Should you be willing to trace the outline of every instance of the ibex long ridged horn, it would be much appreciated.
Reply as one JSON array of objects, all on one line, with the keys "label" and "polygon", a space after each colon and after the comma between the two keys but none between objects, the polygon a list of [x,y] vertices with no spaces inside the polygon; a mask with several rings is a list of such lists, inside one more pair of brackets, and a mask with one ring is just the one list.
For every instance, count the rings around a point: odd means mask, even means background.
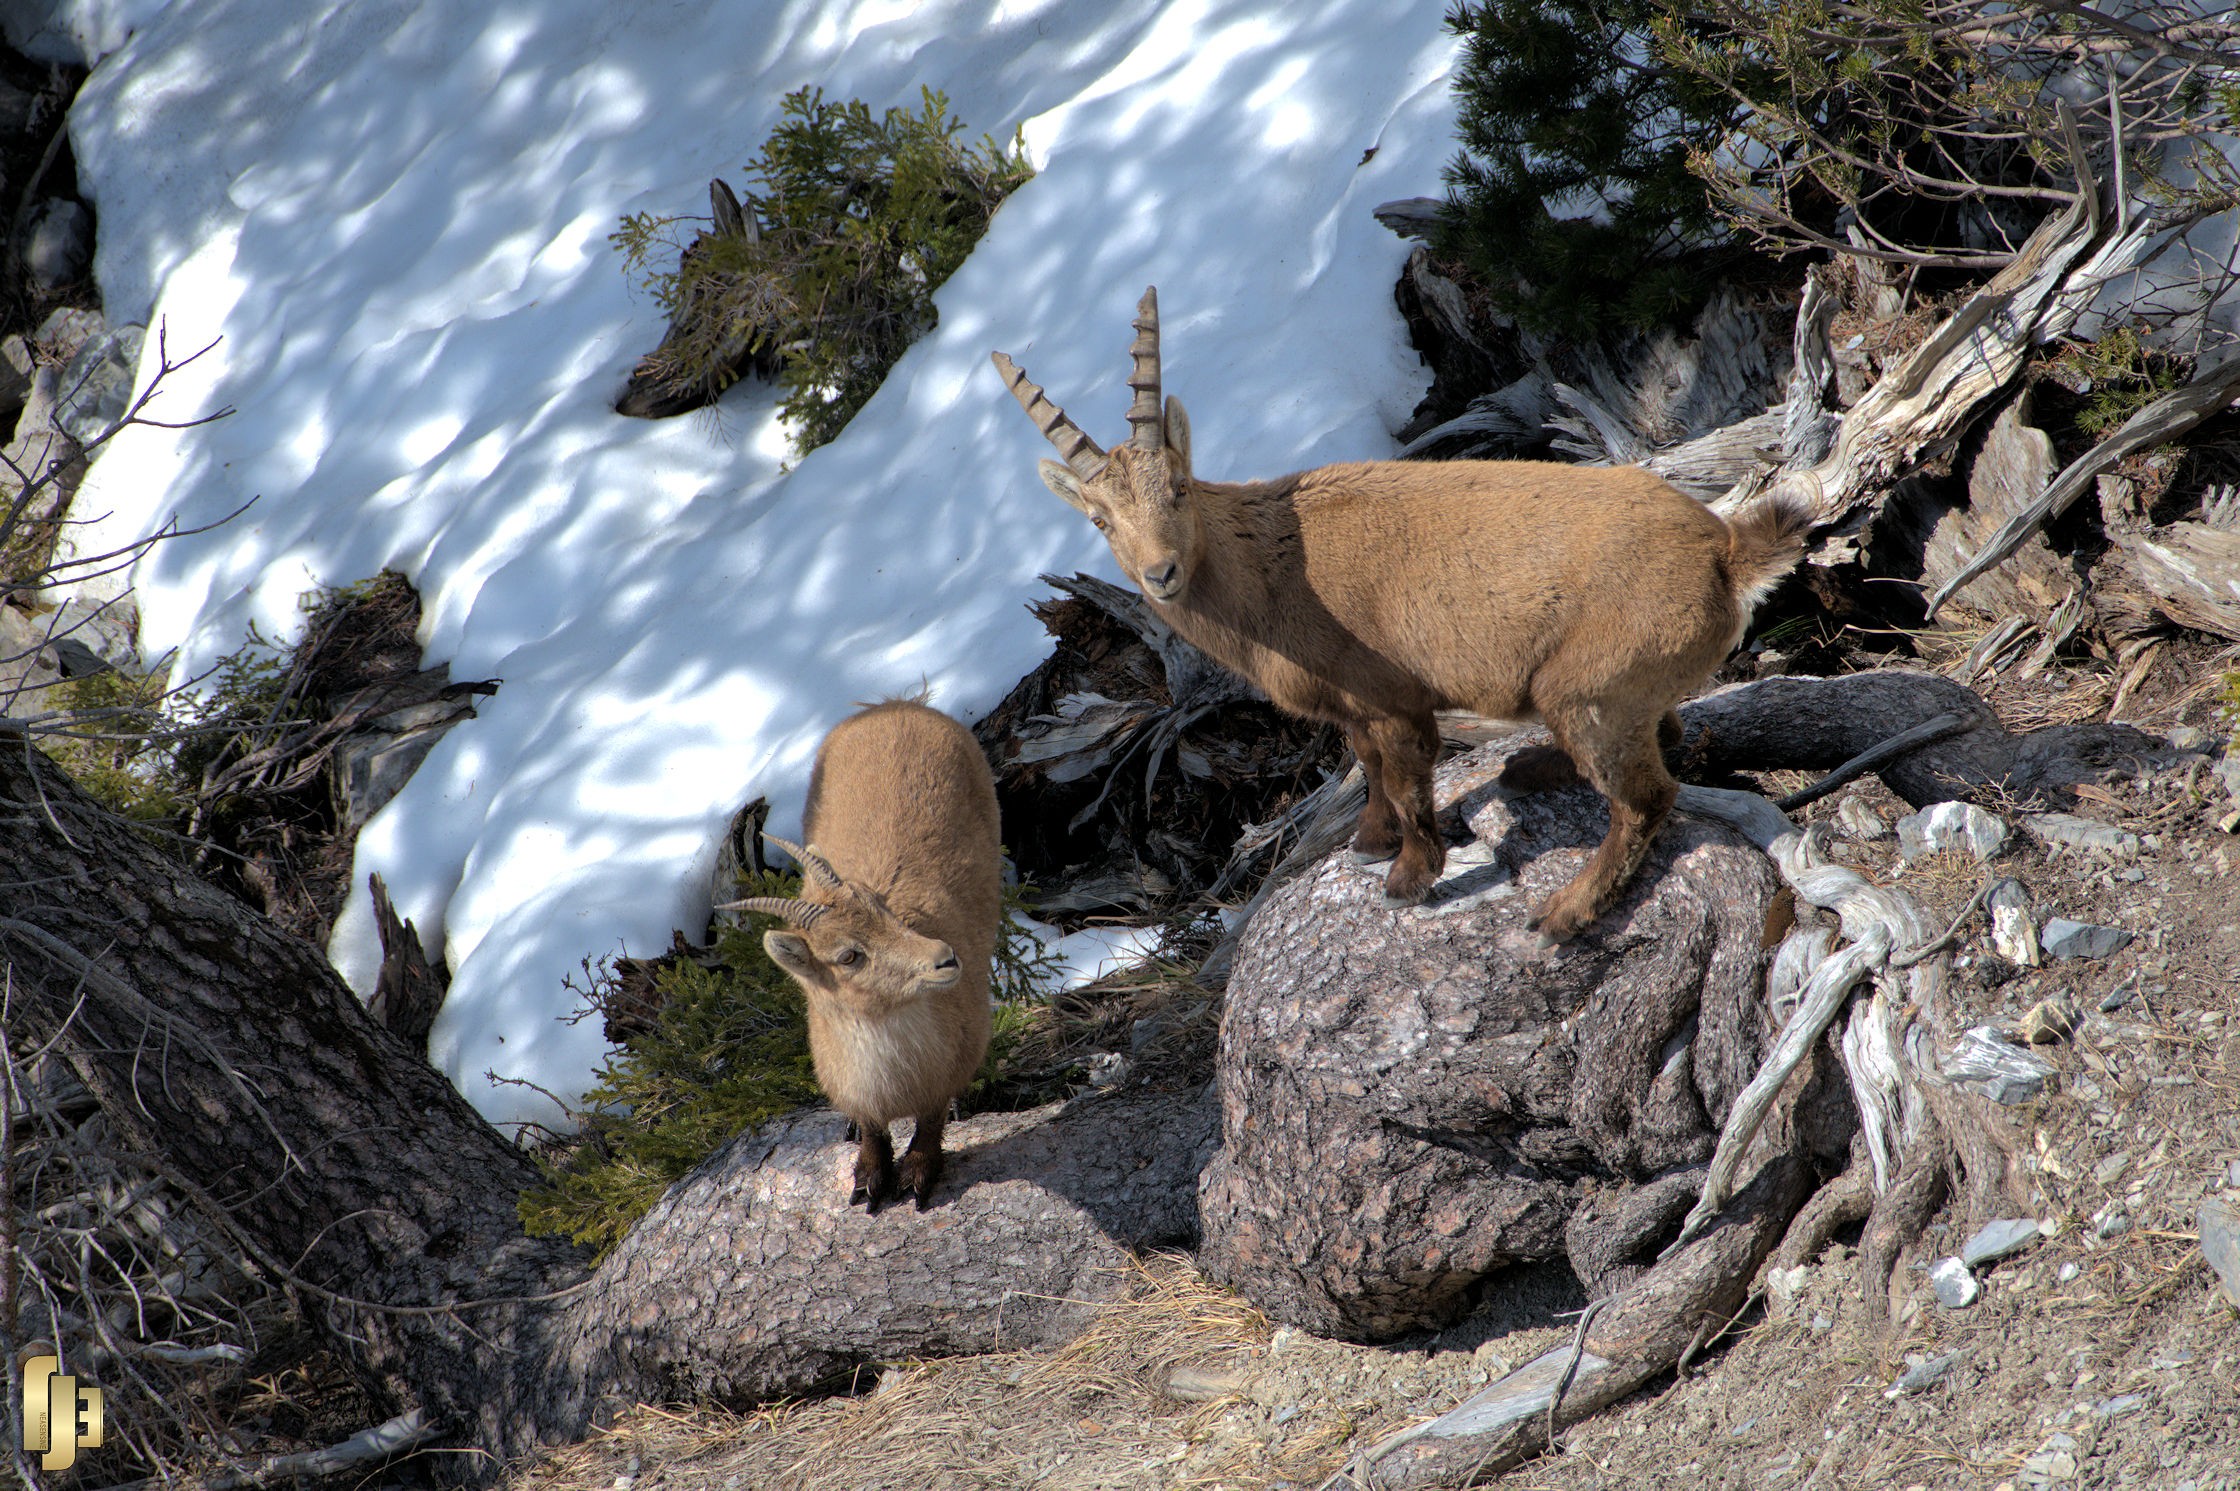
[{"label": "ibex long ridged horn", "polygon": [[1131,445],[1152,453],[1164,449],[1165,435],[1161,403],[1161,381],[1157,300],[1155,285],[1141,297],[1133,325],[1137,334],[1131,349],[1133,367],[1128,381],[1135,394],[1126,418],[1131,427]]},{"label": "ibex long ridged horn", "polygon": [[831,889],[839,889],[843,882],[828,862],[813,850],[799,846],[764,831],[763,840],[785,851],[802,869],[806,880]]},{"label": "ibex long ridged horn", "polygon": [[1075,474],[1085,480],[1093,476],[1105,459],[1105,452],[1072,421],[1005,353],[993,352],[992,360],[1007,386],[1029,417],[1058,451]]},{"label": "ibex long ridged horn", "polygon": [[820,904],[779,897],[754,897],[720,905],[714,909],[729,911],[747,911],[779,916],[795,927],[806,930],[829,909]]}]

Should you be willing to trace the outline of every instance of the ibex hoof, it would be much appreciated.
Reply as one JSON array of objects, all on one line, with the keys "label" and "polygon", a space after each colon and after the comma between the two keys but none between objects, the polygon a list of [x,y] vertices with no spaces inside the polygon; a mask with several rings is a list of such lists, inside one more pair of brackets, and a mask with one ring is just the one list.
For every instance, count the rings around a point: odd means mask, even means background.
[{"label": "ibex hoof", "polygon": [[1560,907],[1553,900],[1532,917],[1528,925],[1539,932],[1543,944],[1550,945],[1568,942],[1593,921],[1594,916],[1566,907]]},{"label": "ibex hoof", "polygon": [[942,1157],[938,1154],[927,1154],[921,1151],[913,1151],[905,1154],[901,1162],[899,1181],[900,1190],[912,1196],[918,1210],[923,1211],[929,1208],[932,1196],[939,1182],[943,1169]]},{"label": "ibex hoof", "polygon": [[1397,896],[1387,892],[1380,895],[1379,904],[1381,908],[1389,910],[1405,909],[1422,905],[1428,897],[1428,889],[1411,897]]},{"label": "ibex hoof", "polygon": [[1353,864],[1361,866],[1369,866],[1388,863],[1397,856],[1398,848],[1385,850],[1354,849],[1349,852],[1350,859]]}]

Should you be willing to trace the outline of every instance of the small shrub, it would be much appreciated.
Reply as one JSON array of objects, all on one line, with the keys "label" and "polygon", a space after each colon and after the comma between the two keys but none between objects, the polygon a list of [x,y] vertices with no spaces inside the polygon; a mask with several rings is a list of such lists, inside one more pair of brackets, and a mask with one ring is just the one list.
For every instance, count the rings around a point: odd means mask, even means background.
[{"label": "small shrub", "polygon": [[892,108],[877,119],[860,99],[827,104],[820,91],[805,88],[784,99],[784,119],[746,169],[757,181],[744,203],[759,232],[709,235],[672,270],[653,270],[649,261],[672,246],[673,219],[643,213],[627,217],[613,238],[628,267],[673,315],[687,305],[695,311],[659,353],[658,380],[672,387],[720,386],[737,375],[726,360],[740,352],[782,355],[780,410],[802,454],[832,439],[872,394],[901,353],[936,322],[931,296],[964,260],[1002,200],[1032,175],[1021,136],[962,146],[944,94],[925,89],[918,113]]},{"label": "small shrub", "polygon": [[2069,343],[2048,370],[2048,375],[2080,395],[2083,401],[2073,417],[2077,426],[2095,437],[2106,437],[2152,399],[2179,386],[2182,372],[2175,358],[2152,347],[2132,328],[2118,326],[2091,343]]}]

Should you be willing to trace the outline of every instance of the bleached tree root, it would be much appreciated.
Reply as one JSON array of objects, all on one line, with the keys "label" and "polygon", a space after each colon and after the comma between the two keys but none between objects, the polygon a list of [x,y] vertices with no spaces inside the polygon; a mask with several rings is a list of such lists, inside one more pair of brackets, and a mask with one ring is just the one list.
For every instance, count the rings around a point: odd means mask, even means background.
[{"label": "bleached tree root", "polygon": [[1697,1343],[1715,1333],[1745,1305],[1757,1267],[1779,1242],[1791,1217],[1812,1186],[1809,1167],[1792,1153],[1768,1157],[1714,1225],[1677,1254],[1659,1263],[1599,1308],[1579,1349],[1560,1346],[1505,1376],[1433,1421],[1397,1433],[1356,1455],[1328,1485],[1411,1491],[1462,1485],[1507,1468],[1547,1448],[1551,1405],[1556,1426],[1581,1421],[1674,1369]]}]

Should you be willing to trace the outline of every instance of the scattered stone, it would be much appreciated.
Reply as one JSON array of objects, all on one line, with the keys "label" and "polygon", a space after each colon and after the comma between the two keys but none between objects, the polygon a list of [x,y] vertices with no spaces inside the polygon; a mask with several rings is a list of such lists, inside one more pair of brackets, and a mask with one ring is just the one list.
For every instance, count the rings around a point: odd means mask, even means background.
[{"label": "scattered stone", "polygon": [[62,363],[73,358],[85,343],[106,329],[106,318],[98,310],[65,306],[52,311],[34,333],[33,340],[49,362]]},{"label": "scattered stone", "polygon": [[2109,1207],[2094,1216],[2094,1234],[2104,1240],[2113,1239],[2130,1230],[2131,1222],[2127,1214],[2118,1208]]},{"label": "scattered stone", "polygon": [[1900,819],[1896,825],[1901,857],[1908,861],[1951,849],[1964,849],[1980,862],[1987,862],[2003,848],[2009,831],[2002,819],[1971,803],[1941,802]]},{"label": "scattered stone", "polygon": [[[2220,1290],[2228,1304],[2240,1309],[2240,1209],[2222,1199],[2210,1198],[2203,1201],[2197,1217],[2201,1249],[2218,1278]],[[2240,1162],[2235,1162],[2234,1171],[2240,1171]]]},{"label": "scattered stone", "polygon": [[1925,1358],[1918,1354],[1910,1354],[1908,1367],[1885,1392],[1886,1397],[1893,1398],[1921,1391],[1941,1381],[1968,1353],[1964,1350],[1958,1350],[1937,1356]]},{"label": "scattered stone", "polygon": [[2040,1227],[2035,1219],[1997,1219],[1986,1224],[1975,1233],[1964,1246],[1960,1254],[1961,1262],[1972,1268],[2016,1252],[2036,1241],[2040,1235]]},{"label": "scattered stone", "polygon": [[2108,1187],[2120,1178],[2129,1165],[2131,1158],[2129,1150],[2119,1149],[2105,1158],[2094,1169],[2094,1180],[2099,1186]]},{"label": "scattered stone", "polygon": [[1948,1309],[1956,1310],[1971,1307],[1980,1297],[1980,1286],[1966,1265],[1958,1257],[1949,1257],[1937,1263],[1930,1273],[1930,1283],[1941,1305]]},{"label": "scattered stone", "polygon": [[2140,1393],[2131,1393],[2104,1399],[2093,1406],[2094,1415],[2104,1418],[2118,1417],[2136,1411],[2147,1403],[2147,1395]]},{"label": "scattered stone", "polygon": [[2025,1040],[2034,1045],[2052,1044],[2068,1039],[2075,1031],[2080,1015],[2074,1004],[2065,995],[2056,995],[2039,1003],[2026,1012],[2021,1023],[2021,1031]]},{"label": "scattered stone", "polygon": [[1774,1268],[1767,1272],[1767,1287],[1769,1308],[1777,1317],[1784,1316],[1792,1309],[1809,1279],[1811,1270],[1809,1265],[1798,1265],[1790,1268]]},{"label": "scattered stone", "polygon": [[1888,837],[1891,831],[1888,823],[1858,796],[1848,796],[1839,803],[1836,812],[1837,823],[1851,838],[1864,842],[1870,842]]},{"label": "scattered stone", "polygon": [[2074,1454],[2076,1442],[2071,1435],[2057,1433],[2048,1437],[2037,1452],[2025,1459],[2020,1471],[2024,1477],[2044,1481],[2073,1480],[2078,1473],[2078,1463]]},{"label": "scattered stone", "polygon": [[2056,1276],[2057,1283],[2065,1285],[2074,1281],[2081,1273],[2081,1267],[2074,1262],[2064,1262],[2057,1271]]},{"label": "scattered stone", "polygon": [[2114,826],[2072,814],[2060,813],[2023,814],[2020,820],[2026,830],[2043,843],[2091,851],[2128,856],[2136,853],[2140,845],[2137,836]]},{"label": "scattered stone", "polygon": [[2052,1063],[2008,1039],[1992,1026],[1978,1026],[1966,1031],[1941,1064],[1947,1081],[1973,1088],[2001,1105],[2015,1106],[2041,1097],[2046,1080],[2058,1070]]},{"label": "scattered stone", "polygon": [[57,400],[52,417],[53,425],[85,447],[107,432],[128,412],[144,339],[144,327],[129,324],[87,339],[57,377]]},{"label": "scattered stone", "polygon": [[47,295],[58,294],[84,277],[91,262],[93,247],[93,226],[91,216],[83,205],[70,199],[49,199],[36,214],[23,253],[23,264],[36,290]]},{"label": "scattered stone", "polygon": [[2113,1013],[2123,1008],[2136,997],[2136,990],[2127,982],[2116,987],[2100,1000],[2098,1007],[2103,1013]]},{"label": "scattered stone", "polygon": [[2082,923],[2056,916],[2045,923],[2040,933],[2040,942],[2045,952],[2055,957],[2101,959],[2110,956],[2133,940],[2133,933],[2122,929],[2096,924]]},{"label": "scattered stone", "polygon": [[2207,750],[2214,742],[2208,732],[2194,725],[2180,725],[2172,728],[2166,736],[2167,743],[2174,749],[2189,751]]},{"label": "scattered stone", "polygon": [[2042,958],[2033,911],[2026,889],[2013,878],[2002,878],[1994,884],[1987,896],[1993,926],[1992,937],[1994,947],[2007,962],[2024,968],[2040,966]]}]

